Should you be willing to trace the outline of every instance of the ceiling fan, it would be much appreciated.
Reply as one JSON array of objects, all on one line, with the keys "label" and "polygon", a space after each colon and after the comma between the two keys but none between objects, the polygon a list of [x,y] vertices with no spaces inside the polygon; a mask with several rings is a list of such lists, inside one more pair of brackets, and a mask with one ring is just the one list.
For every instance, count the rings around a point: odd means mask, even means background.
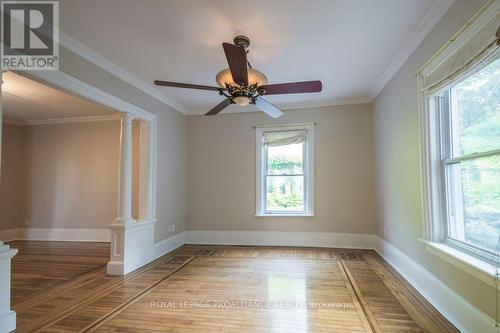
[{"label": "ceiling fan", "polygon": [[267,95],[306,93],[320,92],[322,89],[322,81],[309,81],[275,84],[267,84],[267,77],[261,72],[252,68],[247,59],[248,48],[250,44],[250,39],[245,36],[236,36],[234,39],[234,44],[226,43],[222,44],[229,67],[219,72],[216,77],[216,81],[219,87],[155,80],[154,84],[161,86],[216,91],[221,95],[227,98],[205,114],[208,115],[215,115],[231,104],[236,104],[240,106],[245,106],[252,104],[273,118],[277,118],[284,114],[283,112],[261,97]]}]

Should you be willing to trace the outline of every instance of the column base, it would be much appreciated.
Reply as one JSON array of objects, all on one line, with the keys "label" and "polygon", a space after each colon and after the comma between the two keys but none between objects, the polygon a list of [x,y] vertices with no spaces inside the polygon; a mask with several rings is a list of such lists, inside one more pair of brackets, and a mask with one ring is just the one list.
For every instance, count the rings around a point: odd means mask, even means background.
[{"label": "column base", "polygon": [[15,330],[16,328],[16,314],[13,310],[8,313],[0,316],[0,333],[7,333]]},{"label": "column base", "polygon": [[154,254],[154,231],[155,221],[149,221],[137,222],[133,219],[125,223],[122,219],[118,219],[110,226],[111,232],[111,258],[107,265],[107,273],[110,275],[124,275],[137,269],[153,260]]}]

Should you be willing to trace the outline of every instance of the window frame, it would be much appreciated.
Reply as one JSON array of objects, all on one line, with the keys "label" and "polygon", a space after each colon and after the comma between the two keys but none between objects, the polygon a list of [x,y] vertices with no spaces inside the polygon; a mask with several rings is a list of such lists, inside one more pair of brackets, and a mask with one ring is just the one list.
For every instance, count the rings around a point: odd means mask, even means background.
[{"label": "window frame", "polygon": [[495,52],[492,56],[478,65],[466,75],[460,77],[432,94],[426,94],[422,92],[421,133],[422,147],[421,151],[423,180],[424,232],[424,240],[442,243],[491,264],[498,266],[500,257],[488,250],[450,237],[450,230],[449,211],[452,205],[447,182],[448,173],[447,166],[478,158],[499,155],[500,149],[491,150],[457,156],[452,156],[453,134],[452,114],[455,101],[453,97],[454,93],[452,88],[500,58],[500,52]]},{"label": "window frame", "polygon": [[[260,217],[276,217],[280,216],[291,217],[295,216],[302,217],[314,216],[314,123],[306,123],[304,124],[294,124],[274,126],[260,126],[256,127],[256,212],[255,216]],[[303,146],[303,169],[304,211],[297,211],[267,210],[266,204],[267,200],[267,148],[264,143],[264,132],[292,131],[293,130],[306,130],[306,140]]]}]

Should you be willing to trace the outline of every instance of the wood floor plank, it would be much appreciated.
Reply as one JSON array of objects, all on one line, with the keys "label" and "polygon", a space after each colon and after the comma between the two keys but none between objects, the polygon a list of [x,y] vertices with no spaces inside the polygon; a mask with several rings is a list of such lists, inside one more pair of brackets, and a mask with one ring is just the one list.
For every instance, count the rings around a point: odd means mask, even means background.
[{"label": "wood floor plank", "polygon": [[403,278],[383,259],[379,255],[369,254],[364,256],[365,259],[373,270],[377,275],[391,291],[392,293],[420,327],[426,332],[444,332],[455,333],[460,332],[447,320]]},{"label": "wood floor plank", "polygon": [[[368,332],[363,324],[364,315],[356,309],[337,261],[321,262],[300,259],[274,258],[265,261],[254,258],[200,257],[158,285],[125,310],[97,329],[98,332],[121,331],[131,328],[146,328],[152,331],[163,331],[164,326],[150,323],[152,316],[161,323],[170,323],[174,316],[178,322],[173,327],[193,329],[206,332],[217,331],[233,331],[245,327],[244,332],[305,332]],[[176,304],[175,308],[155,308],[151,306],[157,302]],[[313,302],[319,304],[347,307],[311,308],[309,304]]]},{"label": "wood floor plank", "polygon": [[[57,310],[48,320],[31,327],[32,332],[34,327],[41,332],[51,332],[61,330],[78,331],[90,326],[116,311],[129,302],[143,293],[152,286],[179,267],[184,263],[171,255],[163,258],[145,268],[130,274],[124,278],[118,277],[113,277],[114,280],[120,279],[118,282],[107,288],[100,290],[96,293],[89,293],[90,296],[74,304],[68,309],[59,314]],[[184,260],[190,260],[190,257],[183,257]]]},{"label": "wood floor plank", "polygon": [[[458,331],[372,250],[360,250],[317,248],[187,245],[124,277],[107,276],[103,266],[94,266],[107,261],[104,248],[94,248],[96,257],[87,258],[95,243],[89,243],[80,248],[71,245],[66,252],[63,244],[45,244],[41,242],[27,242],[18,246],[25,249],[16,264],[18,269],[12,280],[17,286],[18,332],[272,332],[415,332],[450,333]],[[37,259],[40,266],[30,270],[29,263]],[[50,272],[51,267],[59,272]]]},{"label": "wood floor plank", "polygon": [[365,260],[352,260],[348,259],[343,261],[344,265],[357,289],[361,299],[362,299],[370,319],[377,328],[377,332],[399,333],[400,332],[421,332],[423,331],[411,317],[386,285],[380,279],[371,268]]},{"label": "wood floor plank", "polygon": [[12,298],[13,308],[17,311],[17,304],[21,303],[25,300],[30,299],[38,293],[43,293],[54,287],[60,286],[67,282],[70,282],[84,275],[92,272],[106,265],[109,260],[109,243],[62,242],[24,241],[15,241],[9,243],[10,246],[19,250],[17,255],[12,259]]}]

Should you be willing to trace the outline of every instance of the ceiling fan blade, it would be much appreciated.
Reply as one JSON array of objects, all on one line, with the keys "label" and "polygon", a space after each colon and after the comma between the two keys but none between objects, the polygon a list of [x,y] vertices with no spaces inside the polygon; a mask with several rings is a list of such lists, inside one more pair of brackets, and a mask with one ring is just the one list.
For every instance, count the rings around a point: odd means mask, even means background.
[{"label": "ceiling fan blade", "polygon": [[182,88],[197,89],[202,90],[219,91],[221,88],[209,86],[192,84],[173,82],[159,80],[155,80],[153,84],[160,86],[166,86],[171,87]]},{"label": "ceiling fan blade", "polygon": [[232,76],[234,82],[238,84],[248,85],[247,59],[247,52],[243,47],[228,43],[223,43],[223,47],[227,60]]},{"label": "ceiling fan blade", "polygon": [[301,93],[305,93],[322,92],[322,81],[304,81],[302,82],[297,82],[277,84],[265,85],[259,87],[258,90],[262,92],[263,95],[290,94]]},{"label": "ceiling fan blade", "polygon": [[255,102],[255,106],[259,109],[267,114],[273,118],[277,118],[282,116],[283,112],[267,101],[262,98],[263,97],[258,97]]},{"label": "ceiling fan blade", "polygon": [[205,115],[209,116],[212,115],[216,115],[221,112],[221,111],[232,103],[230,99],[226,99],[217,105],[215,107],[205,114]]}]

